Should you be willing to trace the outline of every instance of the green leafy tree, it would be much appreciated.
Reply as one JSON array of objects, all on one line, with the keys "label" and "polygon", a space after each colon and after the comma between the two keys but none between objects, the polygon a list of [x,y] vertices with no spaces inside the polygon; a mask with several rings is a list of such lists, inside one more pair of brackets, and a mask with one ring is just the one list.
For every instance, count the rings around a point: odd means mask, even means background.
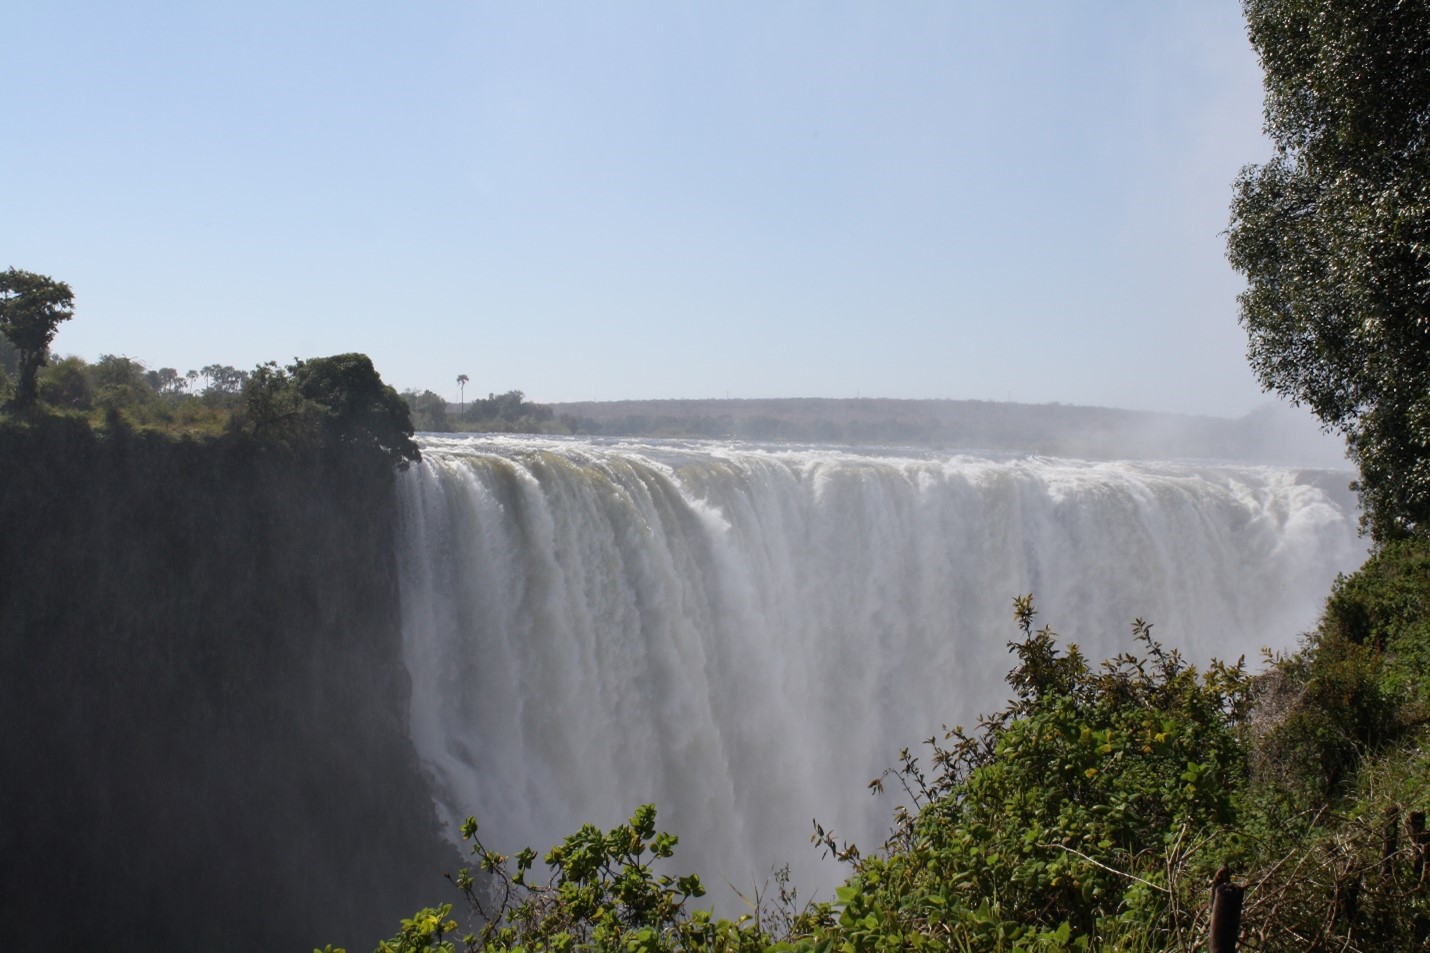
[{"label": "green leafy tree", "polygon": [[464,410],[464,392],[465,384],[469,382],[470,378],[465,374],[459,374],[457,378],[457,382],[459,386],[459,413]]},{"label": "green leafy tree", "polygon": [[352,353],[297,361],[283,369],[271,361],[244,375],[242,405],[233,425],[265,439],[303,443],[318,441],[334,446],[380,451],[401,468],[420,459],[408,406],[392,387],[384,383],[365,354]]},{"label": "green leafy tree", "polygon": [[1243,0],[1249,33],[1265,71],[1265,128],[1277,149],[1270,162],[1244,169],[1236,182],[1228,241],[1229,260],[1248,280],[1240,302],[1240,321],[1248,333],[1250,363],[1264,386],[1311,408],[1327,426],[1343,433],[1360,472],[1359,488],[1366,526],[1377,540],[1430,528],[1430,136],[1430,2],[1418,0]]},{"label": "green leafy tree", "polygon": [[294,387],[288,372],[272,360],[256,367],[252,372],[245,375],[242,394],[243,403],[233,420],[233,425],[263,440],[287,441],[312,439],[315,429],[316,410],[307,403]]},{"label": "green leafy tree", "polygon": [[18,374],[13,404],[21,408],[33,405],[37,398],[36,374],[46,361],[49,348],[59,324],[73,317],[73,294],[68,285],[45,276],[11,268],[0,274],[0,331],[19,351]]},{"label": "green leafy tree", "polygon": [[154,402],[155,392],[148,378],[148,373],[142,362],[125,356],[105,354],[91,368],[95,402],[102,407],[118,409],[138,409]]},{"label": "green leafy tree", "polygon": [[340,443],[379,450],[389,456],[400,468],[420,459],[408,406],[393,387],[383,382],[368,356],[358,353],[349,353],[298,362],[288,367],[295,392],[321,409],[321,426],[329,437]]}]

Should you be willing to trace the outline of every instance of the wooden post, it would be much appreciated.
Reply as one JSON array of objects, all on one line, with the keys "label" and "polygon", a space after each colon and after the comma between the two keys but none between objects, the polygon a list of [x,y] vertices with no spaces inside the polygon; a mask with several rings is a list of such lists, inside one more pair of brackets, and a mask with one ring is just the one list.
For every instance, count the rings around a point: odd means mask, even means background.
[{"label": "wooden post", "polygon": [[1394,857],[1398,850],[1398,843],[1399,821],[1397,808],[1392,804],[1386,808],[1383,829],[1382,854],[1380,871],[1382,880],[1389,881],[1393,879],[1394,871]]},{"label": "wooden post", "polygon": [[1408,827],[1415,850],[1414,873],[1414,879],[1417,885],[1423,885],[1427,874],[1427,854],[1430,850],[1430,836],[1426,830],[1426,813],[1422,811],[1415,811],[1410,813],[1408,820]]},{"label": "wooden post", "polygon": [[1347,874],[1347,878],[1337,882],[1335,886],[1333,923],[1343,925],[1348,934],[1353,930],[1359,913],[1359,897],[1361,886],[1360,881]]},{"label": "wooden post", "polygon": [[1224,866],[1217,871],[1212,886],[1208,953],[1236,953],[1239,939],[1244,886],[1230,883],[1229,869]]}]

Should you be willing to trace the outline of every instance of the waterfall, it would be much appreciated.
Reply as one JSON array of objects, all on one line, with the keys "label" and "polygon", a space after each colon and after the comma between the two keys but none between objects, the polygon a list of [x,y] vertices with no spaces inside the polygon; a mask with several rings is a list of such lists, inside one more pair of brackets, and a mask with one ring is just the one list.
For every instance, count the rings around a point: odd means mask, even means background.
[{"label": "waterfall", "polygon": [[826,896],[834,875],[808,843],[812,817],[867,849],[883,841],[892,801],[870,797],[865,784],[945,724],[968,724],[1007,697],[1012,597],[1032,591],[1044,621],[1095,660],[1128,649],[1133,618],[1152,620],[1156,637],[1196,661],[1289,647],[1313,622],[1335,576],[1364,558],[1346,474],[1239,465],[1109,462],[652,441],[427,436],[423,462],[402,475],[400,565],[405,657],[412,679],[411,730],[445,825],[476,814],[489,846],[543,850],[587,820],[609,828],[645,801],[658,804],[660,828],[681,836],[674,867],[702,874],[714,895],[728,882],[747,894],[786,862],[805,896],[814,887]]}]

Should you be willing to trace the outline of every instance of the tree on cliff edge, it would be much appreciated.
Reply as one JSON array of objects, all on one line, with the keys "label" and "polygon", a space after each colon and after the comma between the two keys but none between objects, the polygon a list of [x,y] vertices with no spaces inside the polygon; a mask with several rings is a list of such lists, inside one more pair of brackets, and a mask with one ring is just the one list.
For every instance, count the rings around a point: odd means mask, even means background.
[{"label": "tree on cliff edge", "polygon": [[24,408],[33,405],[37,399],[36,374],[45,363],[49,348],[59,324],[73,317],[73,294],[68,285],[45,276],[18,270],[12,267],[0,275],[0,330],[19,352],[19,377],[13,402],[15,407]]},{"label": "tree on cliff edge", "polygon": [[283,369],[272,361],[256,368],[244,383],[243,406],[235,421],[237,426],[261,438],[281,441],[318,439],[332,446],[347,446],[382,452],[400,469],[420,459],[408,406],[392,387],[383,382],[366,354],[351,353],[297,361]]},{"label": "tree on cliff edge", "polygon": [[328,357],[297,361],[288,368],[294,390],[305,400],[321,409],[321,424],[328,437],[338,442],[382,451],[400,468],[421,458],[414,439],[409,409],[393,387],[383,382],[368,356],[360,353],[348,353]]},{"label": "tree on cliff edge", "polygon": [[1249,335],[1248,359],[1264,386],[1311,408],[1327,426],[1343,433],[1360,472],[1359,488],[1365,524],[1377,540],[1430,530],[1430,0],[1243,0],[1250,36],[1265,72],[1265,127],[1277,150],[1269,163],[1244,169],[1236,182],[1228,241],[1228,259],[1248,279],[1240,303],[1240,320]]}]

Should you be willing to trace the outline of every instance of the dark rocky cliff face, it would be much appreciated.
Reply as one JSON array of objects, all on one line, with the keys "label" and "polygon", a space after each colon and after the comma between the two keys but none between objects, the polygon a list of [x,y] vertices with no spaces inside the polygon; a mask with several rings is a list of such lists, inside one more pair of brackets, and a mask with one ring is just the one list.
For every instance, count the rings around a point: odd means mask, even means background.
[{"label": "dark rocky cliff face", "polygon": [[408,683],[402,663],[393,543],[393,485],[387,461],[371,456],[285,450],[237,438],[199,443],[51,422],[43,428],[0,428],[0,923],[15,949],[306,949],[332,942],[363,951],[395,931],[398,917],[453,893],[440,876],[459,861],[441,838],[406,730]]}]

